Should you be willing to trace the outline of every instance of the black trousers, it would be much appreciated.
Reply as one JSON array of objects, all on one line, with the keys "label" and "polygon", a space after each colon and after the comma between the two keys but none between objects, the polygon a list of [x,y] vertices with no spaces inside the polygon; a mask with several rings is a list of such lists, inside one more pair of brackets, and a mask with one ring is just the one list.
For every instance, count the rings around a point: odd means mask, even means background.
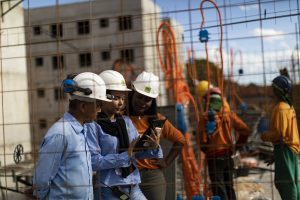
[{"label": "black trousers", "polygon": [[217,195],[221,197],[222,200],[236,200],[236,197],[235,192],[233,186],[233,160],[230,155],[224,155],[223,157],[207,158],[209,175],[211,182],[211,187],[213,195]]},{"label": "black trousers", "polygon": [[165,200],[166,192],[166,181],[162,170],[160,169],[155,169],[151,170],[149,169],[147,170],[143,169],[145,170],[140,170],[141,182],[140,187],[143,193],[148,200]]}]

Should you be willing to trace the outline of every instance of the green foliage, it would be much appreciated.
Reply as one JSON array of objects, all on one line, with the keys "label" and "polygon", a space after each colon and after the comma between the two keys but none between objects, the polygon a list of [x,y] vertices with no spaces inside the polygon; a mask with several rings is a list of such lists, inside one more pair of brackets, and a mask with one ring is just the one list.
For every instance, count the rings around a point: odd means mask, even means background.
[{"label": "green foliage", "polygon": [[[207,74],[206,59],[196,59],[194,60],[195,62],[197,74],[197,77],[199,81],[203,80],[207,80]],[[215,63],[209,61],[210,76],[211,82],[213,85],[217,85],[217,67]]]}]

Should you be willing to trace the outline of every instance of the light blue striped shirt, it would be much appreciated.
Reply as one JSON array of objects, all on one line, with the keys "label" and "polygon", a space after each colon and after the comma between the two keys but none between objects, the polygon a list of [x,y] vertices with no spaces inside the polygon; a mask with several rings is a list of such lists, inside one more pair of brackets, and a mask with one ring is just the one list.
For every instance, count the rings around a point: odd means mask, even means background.
[{"label": "light blue striped shirt", "polygon": [[63,117],[50,128],[45,136],[39,152],[39,159],[37,163],[35,171],[33,173],[34,194],[41,199],[53,199],[57,200],[61,199],[88,200],[93,200],[92,175],[91,158],[86,139],[85,129],[70,113],[66,112]]},{"label": "light blue striped shirt", "polygon": [[[129,158],[127,151],[119,153],[119,142],[117,137],[111,135],[104,132],[98,123],[95,122],[87,124],[87,132],[88,144],[91,152],[92,160],[92,167],[94,171],[97,171],[97,184],[104,185],[112,186],[119,185],[126,185],[137,184],[141,183],[139,171],[136,165],[136,162],[134,158]],[[135,159],[151,158],[162,158],[163,156],[161,148],[153,150],[146,150],[135,154]],[[139,134],[133,124],[130,118],[126,116],[123,116],[125,122],[130,143],[139,136]],[[131,162],[136,166],[136,170],[129,175],[125,178],[122,177],[120,168],[130,166]]]}]

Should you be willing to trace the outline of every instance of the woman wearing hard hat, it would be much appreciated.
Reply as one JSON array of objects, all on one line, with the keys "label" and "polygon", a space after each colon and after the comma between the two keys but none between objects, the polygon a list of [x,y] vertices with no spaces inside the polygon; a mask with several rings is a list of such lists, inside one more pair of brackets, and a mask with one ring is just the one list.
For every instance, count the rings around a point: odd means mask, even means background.
[{"label": "woman wearing hard hat", "polygon": [[137,160],[137,164],[140,171],[142,182],[140,186],[147,199],[152,200],[164,200],[166,193],[166,181],[161,169],[166,167],[171,164],[181,151],[182,147],[185,142],[185,139],[181,132],[174,127],[167,119],[163,125],[158,123],[157,125],[162,127],[154,128],[157,120],[163,121],[167,118],[157,112],[156,98],[159,96],[159,77],[151,73],[145,71],[138,75],[135,81],[133,81],[132,86],[133,91],[129,95],[129,113],[130,117],[138,131],[142,135],[151,127],[155,130],[157,134],[173,143],[173,145],[168,155],[161,159],[141,159]]},{"label": "woman wearing hard hat", "polygon": [[158,142],[159,138],[154,135],[148,140],[149,148],[142,150],[144,151],[133,152],[133,148],[139,135],[130,118],[126,116],[121,116],[121,113],[124,107],[126,93],[131,90],[127,88],[124,78],[119,72],[111,70],[106,70],[101,73],[100,76],[105,82],[107,89],[107,97],[113,101],[111,102],[104,103],[101,113],[98,114],[96,122],[88,124],[88,143],[91,153],[92,165],[93,169],[96,173],[95,199],[115,200],[119,199],[146,200],[138,185],[141,181],[139,171],[136,165],[136,159],[149,158],[159,158],[163,156]]}]

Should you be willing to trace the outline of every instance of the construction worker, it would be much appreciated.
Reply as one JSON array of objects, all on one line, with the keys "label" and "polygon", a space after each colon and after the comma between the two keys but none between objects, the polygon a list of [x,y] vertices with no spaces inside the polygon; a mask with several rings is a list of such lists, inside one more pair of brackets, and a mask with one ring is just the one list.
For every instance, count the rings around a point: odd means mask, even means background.
[{"label": "construction worker", "polygon": [[[140,186],[144,194],[148,200],[165,200],[166,192],[166,181],[162,171],[162,169],[168,167],[180,153],[185,141],[183,134],[178,130],[167,120],[166,120],[163,126],[159,128],[157,132],[161,135],[161,137],[173,143],[170,151],[168,155],[161,159],[140,159],[136,162],[140,171],[142,182]],[[156,99],[159,94],[159,77],[151,73],[145,71],[138,75],[135,81],[133,81],[132,86],[133,91],[129,95],[129,115],[138,131],[142,135],[151,127],[153,126],[155,120],[165,120],[166,117],[157,112],[157,108]]]},{"label": "construction worker", "polygon": [[291,93],[292,85],[290,80],[287,76],[281,75],[272,80],[272,84],[275,103],[272,113],[270,127],[268,131],[261,135],[261,139],[264,141],[268,141],[274,143],[274,152],[273,152],[275,164],[275,185],[278,190],[280,195],[282,199],[295,200],[300,200],[300,194],[298,176],[298,155],[300,151],[299,133],[298,131],[296,115],[293,105],[292,106]]},{"label": "construction worker", "polygon": [[96,176],[95,199],[99,200],[101,199],[114,200],[130,198],[132,200],[146,200],[138,185],[141,181],[139,171],[136,165],[136,159],[145,158],[157,158],[162,157],[162,152],[159,146],[159,138],[154,133],[148,142],[153,144],[146,149],[133,153],[133,149],[136,142],[139,138],[139,134],[128,116],[122,116],[121,112],[124,106],[127,92],[131,90],[127,88],[124,77],[119,72],[112,70],[106,70],[99,75],[105,82],[107,89],[107,97],[113,101],[111,102],[105,102],[101,111],[97,117],[97,121],[87,125],[88,133],[88,144],[91,152],[92,166],[93,170],[96,171]]},{"label": "construction worker", "polygon": [[200,98],[204,98],[203,97],[206,93],[209,88],[214,87],[211,85],[210,87],[208,81],[204,80],[200,81],[197,85],[196,89],[196,93]]},{"label": "construction worker", "polygon": [[[211,84],[209,85],[208,81],[204,80],[203,80],[199,82],[196,88],[196,94],[200,97],[201,105],[199,106],[203,106],[203,102],[204,100],[203,98],[206,94],[209,88],[210,89],[215,87]],[[223,106],[226,106],[229,110],[230,112],[230,108],[229,104],[225,98],[223,100]]]},{"label": "construction worker", "polygon": [[85,124],[96,119],[97,114],[101,109],[102,102],[109,101],[106,97],[106,89],[104,81],[96,74],[88,72],[84,72],[77,75],[70,76],[63,81],[64,91],[70,94],[69,109],[62,118],[55,122],[44,137],[39,153],[39,158],[35,169],[33,175],[34,194],[39,199],[78,199],[93,200],[92,175],[91,160],[89,149],[86,142],[86,137]]},{"label": "construction worker", "polygon": [[[211,188],[214,196],[220,196],[222,200],[235,200],[236,198],[235,192],[233,186],[233,161],[232,156],[235,152],[233,135],[231,133],[233,128],[238,134],[236,140],[238,145],[245,143],[249,134],[249,128],[236,114],[230,111],[228,106],[224,106],[224,101],[221,97],[221,92],[219,88],[213,88],[208,90],[209,96],[208,113],[200,118],[200,144],[201,150],[205,153],[207,161],[210,180],[211,180]],[[206,99],[205,95],[204,99]]]}]

